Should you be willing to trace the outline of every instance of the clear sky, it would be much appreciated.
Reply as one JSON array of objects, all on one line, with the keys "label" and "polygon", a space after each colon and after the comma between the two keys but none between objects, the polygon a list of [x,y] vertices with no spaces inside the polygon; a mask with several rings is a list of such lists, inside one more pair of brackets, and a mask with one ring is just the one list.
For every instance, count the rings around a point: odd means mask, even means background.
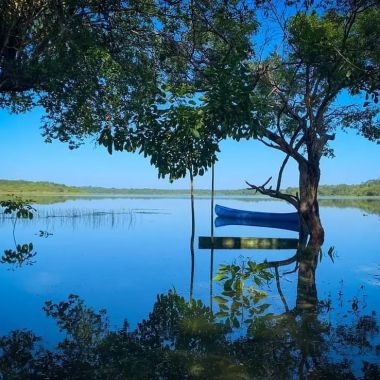
[{"label": "clear sky", "polygon": [[[86,185],[110,187],[143,188],[188,188],[188,179],[177,181],[171,185],[168,180],[158,180],[155,168],[150,166],[149,160],[139,155],[125,152],[109,155],[105,148],[96,146],[95,142],[90,142],[74,151],[69,150],[67,145],[57,141],[50,144],[45,143],[40,131],[42,111],[37,109],[25,114],[13,115],[0,110],[0,143],[2,158],[0,173],[0,179],[16,179],[48,181],[70,185]],[[270,176],[276,176],[283,158],[282,154],[255,141],[224,141],[221,146],[221,152],[215,168],[217,189],[235,189],[245,187],[244,179],[260,185]],[[367,141],[354,133],[339,132],[333,145],[336,155],[334,159],[323,158],[321,184],[356,183],[380,177],[380,146]],[[284,175],[283,186],[297,185],[297,167],[293,163],[288,166]],[[201,188],[209,188],[211,177],[207,174],[196,179],[196,187]]]}]

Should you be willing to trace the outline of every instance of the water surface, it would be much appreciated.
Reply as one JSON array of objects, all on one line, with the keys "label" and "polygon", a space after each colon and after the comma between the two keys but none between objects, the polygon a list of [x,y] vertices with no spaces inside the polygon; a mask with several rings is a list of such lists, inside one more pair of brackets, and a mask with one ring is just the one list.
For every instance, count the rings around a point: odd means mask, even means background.
[{"label": "water surface", "polygon": [[[294,250],[198,250],[197,236],[210,236],[210,199],[196,198],[195,250],[192,256],[190,248],[191,222],[189,198],[173,198],[103,198],[66,200],[52,204],[36,204],[37,214],[32,221],[17,221],[14,241],[12,220],[3,216],[0,220],[1,251],[10,250],[17,251],[17,244],[34,244],[30,253],[8,263],[4,255],[0,267],[0,297],[3,307],[0,317],[0,356],[0,367],[3,371],[13,343],[22,344],[24,350],[35,353],[18,369],[32,371],[46,354],[31,350],[31,340],[26,337],[26,330],[43,339],[39,345],[62,355],[59,359],[49,359],[49,371],[64,378],[74,371],[88,378],[115,378],[109,373],[122,373],[128,378],[223,378],[278,378],[280,372],[286,378],[316,378],[377,376],[380,350],[378,324],[380,285],[380,250],[378,242],[380,227],[379,202],[321,201],[321,215],[326,234],[326,240],[314,264],[316,292],[311,310],[300,310],[304,289],[300,284],[300,276]],[[215,229],[215,236],[298,238],[296,232],[266,228],[243,226],[226,226]],[[248,202],[244,199],[223,198],[217,202],[229,207],[261,211],[288,212],[294,211],[287,204],[275,201]],[[128,361],[119,360],[105,369],[106,360],[99,351],[100,346],[108,347],[107,352],[114,352],[114,357],[128,357]],[[222,265],[235,265],[220,281],[212,280]],[[259,267],[249,272],[249,262],[258,263],[284,261],[267,268]],[[241,290],[237,284],[236,273],[246,273]],[[82,359],[73,366],[73,351]],[[66,338],[64,349],[56,346]],[[124,320],[128,320],[128,330],[123,330]],[[151,358],[144,349],[157,353]],[[92,357],[88,352],[97,353],[97,360]],[[105,308],[107,317],[98,312]],[[135,368],[126,363],[137,362]],[[86,361],[86,370],[80,366]],[[148,365],[153,371],[144,370]]]}]

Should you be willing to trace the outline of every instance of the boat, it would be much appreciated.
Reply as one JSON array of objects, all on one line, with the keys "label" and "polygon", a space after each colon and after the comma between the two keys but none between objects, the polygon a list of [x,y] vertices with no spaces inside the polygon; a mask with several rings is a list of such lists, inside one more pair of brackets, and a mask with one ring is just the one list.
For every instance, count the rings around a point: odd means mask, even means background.
[{"label": "boat", "polygon": [[294,231],[299,232],[299,221],[288,221],[266,220],[243,219],[235,218],[231,218],[217,217],[215,220],[215,227],[219,227],[231,225],[243,225],[248,226],[265,227],[286,230]]},{"label": "boat", "polygon": [[215,221],[215,226],[217,227],[229,225],[243,225],[274,228],[296,231],[299,231],[299,217],[297,212],[291,213],[274,213],[260,212],[241,210],[231,208],[219,205],[215,205],[215,214],[218,216]]}]

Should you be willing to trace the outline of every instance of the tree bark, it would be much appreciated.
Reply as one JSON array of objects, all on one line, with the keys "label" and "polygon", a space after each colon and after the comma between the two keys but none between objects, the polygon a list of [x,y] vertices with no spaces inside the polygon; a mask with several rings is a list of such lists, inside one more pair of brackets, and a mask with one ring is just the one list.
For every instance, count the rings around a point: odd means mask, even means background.
[{"label": "tree bark", "polygon": [[324,240],[324,230],[322,226],[319,213],[318,194],[318,189],[320,178],[320,174],[319,159],[308,159],[310,160],[299,163],[299,171],[300,175],[299,180],[299,188],[300,192],[299,197],[299,208],[301,227],[302,230],[310,235],[310,243],[317,246],[322,245]]}]

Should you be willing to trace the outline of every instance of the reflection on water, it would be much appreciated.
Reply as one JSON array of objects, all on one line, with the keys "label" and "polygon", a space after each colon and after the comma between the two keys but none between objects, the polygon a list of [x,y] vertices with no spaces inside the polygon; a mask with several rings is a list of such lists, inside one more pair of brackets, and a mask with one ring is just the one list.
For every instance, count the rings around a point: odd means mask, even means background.
[{"label": "reflection on water", "polygon": [[365,199],[357,198],[350,198],[348,199],[342,198],[340,199],[322,199],[319,204],[323,207],[327,207],[348,208],[346,207],[361,209],[364,213],[371,214],[380,215],[380,198],[363,198]]},{"label": "reflection on water", "polygon": [[13,266],[20,267],[23,265],[31,265],[35,263],[34,258],[36,256],[37,252],[34,251],[33,243],[28,243],[26,244],[16,244],[15,249],[4,249],[4,253],[0,259],[0,264],[7,264]]},{"label": "reflection on water", "polygon": [[[18,225],[17,236],[20,241],[34,240],[31,244],[18,244],[12,249],[12,225],[4,218],[0,224],[3,256],[0,267],[0,298],[7,311],[0,314],[0,379],[284,379],[293,378],[328,379],[379,378],[380,339],[378,322],[379,266],[378,232],[380,225],[377,217],[364,217],[362,210],[321,208],[326,223],[327,241],[324,247],[305,247],[300,244],[298,249],[250,250],[199,250],[194,245],[194,237],[211,234],[208,200],[197,200],[196,228],[192,222],[188,201],[176,199],[163,201],[114,203],[104,200],[95,205],[94,210],[109,210],[110,214],[93,215],[87,202],[47,210],[44,206],[36,206],[42,217]],[[243,235],[277,237],[278,231],[238,226],[224,226],[221,234],[229,236]],[[72,217],[50,218],[58,221],[46,229],[46,216],[65,211]],[[281,231],[281,238],[295,238],[295,232]],[[132,209],[164,212],[128,213]],[[86,218],[104,220],[98,223],[85,222]],[[275,210],[279,203],[273,202],[265,205]],[[117,215],[121,223],[108,223]],[[10,272],[5,269],[11,266],[19,269]]]},{"label": "reflection on water", "polygon": [[[187,301],[172,290],[164,295],[158,295],[148,318],[140,322],[135,329],[130,330],[127,321],[117,330],[110,329],[105,310],[96,311],[88,307],[80,297],[71,294],[67,300],[56,304],[50,301],[45,302],[44,309],[47,316],[54,319],[58,328],[65,336],[53,351],[41,347],[40,338],[31,331],[15,330],[0,339],[0,368],[3,378],[100,379],[181,379],[186,378],[209,379],[246,379],[257,378],[274,379],[301,378],[324,379],[356,378],[359,371],[364,379],[376,379],[380,374],[380,369],[377,363],[379,346],[375,345],[373,337],[378,333],[378,326],[374,315],[363,314],[357,309],[355,318],[351,323],[342,325],[329,323],[326,319],[326,307],[320,307],[313,312],[303,312],[299,309],[279,315],[262,315],[258,312],[246,335],[233,339],[235,326],[223,322],[200,300]],[[360,354],[360,361],[356,360],[356,354]]]}]

